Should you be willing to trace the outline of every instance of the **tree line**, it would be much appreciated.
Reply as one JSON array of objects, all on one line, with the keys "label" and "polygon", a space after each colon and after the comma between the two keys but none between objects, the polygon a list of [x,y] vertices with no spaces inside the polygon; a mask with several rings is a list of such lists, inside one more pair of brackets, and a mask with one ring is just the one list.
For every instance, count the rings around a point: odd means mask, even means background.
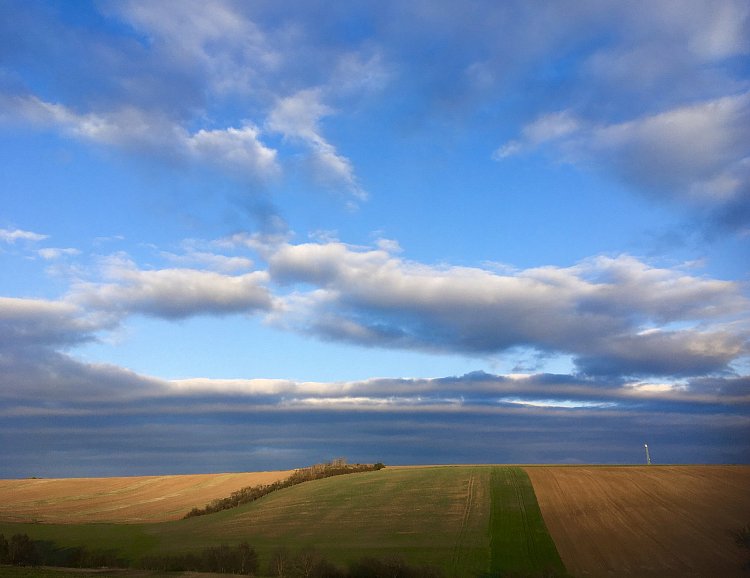
[{"label": "tree line", "polygon": [[[41,564],[60,567],[91,568],[127,568],[135,565],[139,569],[163,572],[208,572],[257,576],[261,570],[259,558],[255,549],[245,541],[232,547],[225,544],[205,548],[199,551],[168,554],[156,554],[145,556],[132,565],[110,550],[90,550],[84,547],[56,549],[51,542],[33,541],[27,534],[15,534],[8,540],[0,533],[0,564],[9,564],[19,566],[35,566]],[[278,548],[270,557],[262,575],[278,578],[441,578],[442,574],[438,569],[426,566],[414,566],[397,557],[382,559],[371,557],[364,557],[352,562],[346,568],[334,565],[313,548],[307,548],[294,553],[285,548]]]},{"label": "tree line", "polygon": [[269,484],[245,487],[233,492],[227,497],[214,500],[202,508],[193,508],[183,518],[189,518],[213,513],[237,507],[244,504],[252,502],[275,491],[313,480],[335,476],[355,473],[380,470],[386,466],[382,463],[368,464],[345,464],[341,458],[329,463],[319,464],[295,470],[288,478]]},{"label": "tree line", "polygon": [[245,542],[236,547],[223,546],[207,548],[200,553],[191,553],[147,556],[140,561],[138,566],[143,569],[165,572],[174,571],[195,571],[257,575],[262,570],[266,570],[261,575],[276,578],[442,578],[442,573],[434,567],[410,565],[400,558],[396,557],[383,559],[371,557],[364,557],[352,562],[346,567],[341,567],[332,563],[313,548],[307,548],[294,553],[285,548],[277,549],[271,556],[265,568],[261,568],[256,551]]}]

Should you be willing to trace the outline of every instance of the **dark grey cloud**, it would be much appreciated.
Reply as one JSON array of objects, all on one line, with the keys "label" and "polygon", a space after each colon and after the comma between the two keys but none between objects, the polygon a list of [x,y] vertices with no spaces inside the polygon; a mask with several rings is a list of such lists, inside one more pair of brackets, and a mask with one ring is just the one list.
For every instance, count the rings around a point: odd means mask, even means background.
[{"label": "dark grey cloud", "polygon": [[440,463],[642,463],[642,444],[647,440],[658,463],[723,462],[747,463],[750,458],[750,421],[747,415],[747,402],[739,407],[701,402],[681,403],[644,397],[637,402],[605,407],[534,406],[534,394],[519,392],[522,402],[497,403],[485,392],[487,405],[429,407],[404,405],[382,408],[336,405],[298,407],[275,403],[264,409],[252,403],[252,397],[203,393],[198,403],[192,397],[156,398],[119,404],[88,404],[89,413],[69,416],[60,410],[38,415],[27,413],[4,414],[0,427],[4,453],[0,476],[122,475],[251,470],[289,468],[342,455],[358,461],[383,461],[389,464]]},{"label": "dark grey cloud", "polygon": [[573,355],[582,371],[595,374],[630,375],[699,375],[728,370],[731,362],[748,354],[747,330],[734,323],[736,315],[742,318],[747,303],[736,283],[696,277],[679,270],[652,267],[632,257],[597,258],[569,268],[547,267],[501,274],[479,268],[435,267],[406,261],[383,250],[358,249],[336,242],[319,244],[281,245],[268,255],[269,273],[274,281],[289,285],[308,284],[313,290],[300,290],[285,297],[271,319],[282,327],[316,334],[324,338],[371,346],[457,352],[479,355],[501,352],[516,347]]}]

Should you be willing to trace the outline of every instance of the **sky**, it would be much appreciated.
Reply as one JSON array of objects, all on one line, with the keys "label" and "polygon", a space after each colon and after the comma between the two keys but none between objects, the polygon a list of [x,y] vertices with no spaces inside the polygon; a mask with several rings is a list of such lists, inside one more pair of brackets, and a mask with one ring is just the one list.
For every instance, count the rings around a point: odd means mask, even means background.
[{"label": "sky", "polygon": [[336,458],[391,464],[460,463],[645,463],[645,442],[655,463],[750,463],[750,6],[745,0],[551,1],[364,1],[360,2],[188,0],[57,1],[0,0],[0,478],[134,475],[287,469]]}]

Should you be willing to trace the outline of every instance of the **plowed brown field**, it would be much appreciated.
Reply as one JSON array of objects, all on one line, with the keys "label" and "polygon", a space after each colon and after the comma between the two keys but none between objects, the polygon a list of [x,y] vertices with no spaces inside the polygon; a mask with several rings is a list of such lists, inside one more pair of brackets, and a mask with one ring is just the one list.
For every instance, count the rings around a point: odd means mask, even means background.
[{"label": "plowed brown field", "polygon": [[33,521],[68,524],[94,522],[136,523],[141,522],[156,522],[179,519],[193,507],[202,507],[213,499],[222,498],[243,487],[269,483],[289,477],[291,471],[264,472],[104,478],[0,480],[0,521],[27,522]]},{"label": "plowed brown field", "polygon": [[740,570],[745,555],[733,542],[730,532],[750,523],[750,466],[667,466],[615,467],[541,466],[525,468],[532,482],[545,521],[564,563],[571,574],[578,577],[719,577],[748,576]]}]

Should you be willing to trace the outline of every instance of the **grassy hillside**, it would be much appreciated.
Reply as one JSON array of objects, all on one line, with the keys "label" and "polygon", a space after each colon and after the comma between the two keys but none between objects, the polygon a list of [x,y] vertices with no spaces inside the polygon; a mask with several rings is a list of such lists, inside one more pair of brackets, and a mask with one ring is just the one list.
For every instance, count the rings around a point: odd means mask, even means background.
[{"label": "grassy hillside", "polygon": [[[424,468],[393,468],[314,481],[275,492],[251,504],[205,516],[157,524],[0,524],[0,532],[8,535],[21,531],[38,540],[48,540],[60,547],[84,545],[91,549],[117,549],[122,557],[134,560],[150,553],[180,552],[223,543],[234,544],[246,540],[257,549],[263,565],[279,545],[294,550],[313,546],[330,560],[342,564],[364,556],[385,557],[399,555],[412,563],[440,566],[448,576],[474,576],[484,574],[491,568],[504,568],[509,550],[508,536],[532,536],[530,543],[536,543],[541,518],[534,513],[518,517],[518,512],[532,512],[535,502],[528,480],[520,469],[483,466],[447,466]],[[513,570],[534,570],[538,567],[528,565],[530,557],[521,557],[513,562]],[[492,555],[492,544],[503,551],[503,555]],[[492,532],[502,534],[503,538],[492,541]]]}]

